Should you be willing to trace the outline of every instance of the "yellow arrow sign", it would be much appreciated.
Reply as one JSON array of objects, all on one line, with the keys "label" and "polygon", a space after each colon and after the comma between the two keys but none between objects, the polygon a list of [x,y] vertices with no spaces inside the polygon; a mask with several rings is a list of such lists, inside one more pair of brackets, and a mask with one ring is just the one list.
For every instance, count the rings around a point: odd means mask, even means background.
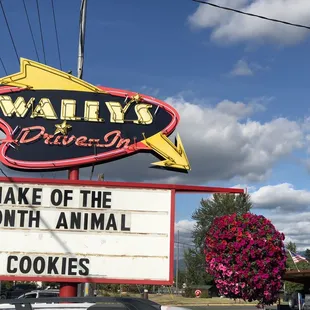
[{"label": "yellow arrow sign", "polygon": [[168,137],[161,133],[157,134],[148,138],[144,137],[144,140],[141,142],[150,148],[162,157],[166,159],[165,160],[153,163],[151,165],[155,165],[169,168],[187,170],[191,170],[190,166],[189,161],[185,152],[180,136],[177,133],[176,142],[176,146],[171,142]]},{"label": "yellow arrow sign", "polygon": [[28,88],[36,90],[60,90],[58,89],[64,90],[79,91],[101,93],[105,93],[104,91],[68,73],[63,72],[55,68],[30,60],[21,57],[20,66],[20,72],[5,77],[0,79],[0,84],[17,87],[24,88]]}]

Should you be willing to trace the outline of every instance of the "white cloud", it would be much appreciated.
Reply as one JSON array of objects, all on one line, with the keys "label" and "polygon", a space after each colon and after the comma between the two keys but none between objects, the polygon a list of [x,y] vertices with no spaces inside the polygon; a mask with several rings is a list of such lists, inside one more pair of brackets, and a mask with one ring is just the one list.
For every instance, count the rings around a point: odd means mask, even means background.
[{"label": "white cloud", "polygon": [[[271,220],[276,229],[284,233],[285,235],[285,243],[291,241],[296,243],[298,251],[301,251],[310,248],[310,241],[309,237],[310,233],[310,208],[310,191],[302,189],[295,189],[292,184],[282,183],[283,184],[272,185],[266,185],[251,193],[251,197],[254,207],[255,208],[251,211],[257,214],[262,214],[261,209],[265,209],[262,215]],[[195,221],[191,220],[182,220],[175,224],[176,231],[179,230],[181,243],[190,244],[190,231],[195,227]],[[239,187],[243,188],[247,186],[239,184],[233,187]]]},{"label": "white cloud", "polygon": [[180,221],[175,223],[175,231],[179,231],[181,233],[189,233],[194,229],[195,223],[194,221],[190,220],[180,220]]},{"label": "white cloud", "polygon": [[284,212],[286,213],[281,212],[272,212],[268,217],[279,231],[283,232],[285,236],[285,243],[291,241],[295,243],[299,252],[308,248],[310,249],[310,242],[309,238],[310,232],[310,224],[309,226],[310,218],[310,212]]},{"label": "white cloud", "polygon": [[263,104],[254,102],[247,104],[244,103],[239,101],[235,102],[233,102],[229,100],[224,100],[222,101],[216,105],[216,110],[224,115],[227,115],[232,116],[237,118],[235,119],[243,119],[246,117],[251,115],[256,112],[263,111],[265,110],[265,106]]},{"label": "white cloud", "polygon": [[[310,249],[310,242],[309,238],[310,232],[310,212],[294,213],[272,212],[268,215],[264,215],[266,218],[270,219],[272,223],[279,231],[284,233],[285,237],[285,243],[290,241],[296,243],[297,249],[298,251],[302,251],[308,248]],[[187,230],[183,229],[183,233],[181,233],[183,225],[186,228],[190,226],[193,228],[196,222],[192,220],[183,220],[176,223],[176,227],[178,227],[180,232],[179,236],[180,244],[184,248],[191,248],[192,242],[191,233]],[[177,240],[177,231],[176,229],[175,240]],[[253,213],[257,213],[254,209]]]},{"label": "white cloud", "polygon": [[255,192],[251,194],[252,201],[255,207],[253,211],[258,211],[257,208],[268,210],[266,217],[270,219],[277,229],[284,233],[286,237],[285,243],[291,241],[296,243],[298,251],[300,251],[310,247],[310,242],[309,238],[310,232],[310,191],[303,189],[295,189],[293,185],[288,183],[283,183],[281,184],[264,186],[260,188]]},{"label": "white cloud", "polygon": [[251,69],[249,65],[246,61],[241,59],[236,63],[234,67],[230,73],[231,76],[251,76],[254,74],[252,69]]},{"label": "white cloud", "polygon": [[234,188],[241,188],[246,190],[248,194],[249,193],[250,194],[256,190],[256,187],[254,186],[249,185],[245,184],[237,184],[231,187]]},{"label": "white cloud", "polygon": [[141,91],[143,94],[147,94],[151,96],[155,97],[159,94],[160,90],[161,89],[149,87],[145,85],[144,84],[141,88],[140,86]]},{"label": "white cloud", "polygon": [[[274,164],[283,157],[290,155],[292,151],[304,147],[304,130],[303,125],[285,118],[276,118],[264,123],[248,118],[255,113],[264,111],[265,107],[262,100],[255,100],[248,103],[237,101],[224,100],[213,106],[204,104],[200,99],[199,104],[185,101],[181,95],[177,97],[169,97],[165,101],[175,107],[179,112],[181,121],[176,130],[180,135],[190,162],[192,170],[187,174],[165,171],[157,169],[152,169],[150,164],[158,160],[151,154],[136,154],[129,158],[97,166],[92,177],[96,180],[99,173],[104,173],[106,180],[145,181],[150,182],[200,184],[218,180],[230,180],[237,177],[239,182],[250,182],[264,180],[272,170]],[[81,172],[81,178],[90,179],[90,168],[83,168]],[[22,173],[5,170],[10,175],[23,175]],[[47,175],[54,177],[52,173],[44,173],[45,178]],[[65,175],[65,171],[61,176]]]},{"label": "white cloud", "polygon": [[[179,250],[180,250],[179,254],[182,256],[185,249],[192,248],[194,248],[194,245],[192,236],[192,232],[194,228],[196,222],[192,220],[181,220],[175,223],[175,250],[177,249],[178,244],[179,246]],[[177,251],[176,250],[174,254],[177,255]]]},{"label": "white cloud", "polygon": [[[276,118],[268,122],[263,123],[249,119],[252,114],[265,108],[261,102],[246,103],[223,100],[213,107],[185,101],[183,97],[169,97],[165,101],[175,107],[179,112],[181,121],[176,131],[179,132],[192,168],[188,175],[149,168],[151,163],[158,160],[151,154],[137,154],[129,158],[112,163],[107,163],[96,168],[94,175],[103,172],[108,180],[151,181],[173,183],[188,183],[200,184],[218,180],[229,180],[237,176],[243,182],[264,180],[269,174],[273,166],[277,161],[286,156],[296,149],[303,147],[303,132],[300,124],[285,118]],[[82,175],[89,177],[89,169],[82,169]]]},{"label": "white cloud", "polygon": [[270,185],[262,187],[251,195],[252,201],[255,206],[262,209],[267,209],[272,210],[277,209],[280,211],[290,211],[303,209],[303,210],[307,209],[310,205],[310,192],[306,190],[300,189],[295,189],[293,185],[288,183],[281,183],[283,184]]},{"label": "white cloud", "polygon": [[265,67],[259,64],[255,63],[250,63],[247,61],[243,59],[239,59],[241,60],[238,60],[232,69],[229,73],[228,76],[232,77],[241,76],[252,76],[258,71],[264,71],[269,69],[269,67]]},{"label": "white cloud", "polygon": [[[200,4],[196,11],[188,19],[191,26],[195,28],[212,28],[211,38],[217,41],[227,43],[231,43],[241,41],[260,41],[273,42],[283,44],[294,44],[299,42],[307,36],[308,31],[304,29],[289,26],[260,19],[239,14],[208,6],[204,4]],[[233,1],[227,0],[214,0],[213,3],[238,9],[247,12],[265,16],[271,18],[283,20],[290,22],[308,25],[310,17],[310,1],[306,0],[237,0]]]}]

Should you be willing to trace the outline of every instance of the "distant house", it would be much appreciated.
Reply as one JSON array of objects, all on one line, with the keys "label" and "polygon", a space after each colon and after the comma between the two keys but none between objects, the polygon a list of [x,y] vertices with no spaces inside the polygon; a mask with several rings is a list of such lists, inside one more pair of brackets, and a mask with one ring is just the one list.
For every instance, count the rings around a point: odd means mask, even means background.
[{"label": "distant house", "polygon": [[217,297],[219,296],[219,292],[215,285],[191,285],[190,288],[202,290],[200,291],[206,291],[208,292],[208,296],[213,297]]}]

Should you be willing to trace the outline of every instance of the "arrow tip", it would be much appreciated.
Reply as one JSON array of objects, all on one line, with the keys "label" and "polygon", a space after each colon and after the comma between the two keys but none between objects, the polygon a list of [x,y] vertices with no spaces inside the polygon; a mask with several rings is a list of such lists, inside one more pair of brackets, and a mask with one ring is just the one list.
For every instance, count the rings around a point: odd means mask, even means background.
[{"label": "arrow tip", "polygon": [[178,133],[176,137],[176,141],[175,152],[171,154],[170,154],[169,158],[165,159],[165,160],[153,163],[151,165],[158,166],[170,169],[181,170],[190,171],[191,169],[189,161],[184,148],[183,144],[179,135]]}]

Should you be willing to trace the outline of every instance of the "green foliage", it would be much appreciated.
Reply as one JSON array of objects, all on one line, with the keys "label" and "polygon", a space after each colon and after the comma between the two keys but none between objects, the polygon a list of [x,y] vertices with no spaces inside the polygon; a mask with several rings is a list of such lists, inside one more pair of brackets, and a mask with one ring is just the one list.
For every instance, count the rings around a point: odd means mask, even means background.
[{"label": "green foliage", "polygon": [[204,285],[213,284],[213,279],[210,275],[205,272],[205,258],[204,253],[200,251],[200,249],[196,250],[192,249],[189,249],[184,252],[184,256],[186,267],[186,281],[187,285],[194,285],[199,284]]},{"label": "green foliage", "polygon": [[143,290],[146,289],[150,292],[152,292],[155,288],[155,292],[157,287],[158,290],[158,286],[148,285],[138,285],[118,284],[97,284],[97,290],[99,290],[101,295],[104,296],[121,296],[119,295],[126,296],[130,296],[130,294],[138,294],[143,293]]},{"label": "green foliage", "polygon": [[194,242],[197,247],[204,248],[204,243],[205,237],[214,219],[221,216],[225,215],[234,214],[240,215],[248,212],[252,209],[252,204],[250,200],[250,196],[247,194],[242,194],[238,195],[232,194],[214,194],[211,199],[201,200],[201,206],[193,212],[192,219],[196,221],[196,226],[193,233]]},{"label": "green foliage", "polygon": [[[178,275],[178,288],[182,288],[183,283],[186,283],[186,279],[187,281],[186,277],[187,275],[185,271],[181,270],[179,270]],[[176,284],[176,276],[174,279],[174,280]]]},{"label": "green foliage", "polygon": [[183,297],[190,298],[194,298],[195,296],[195,289],[188,287],[187,287],[182,294]]},{"label": "green foliage", "polygon": [[310,249],[306,249],[305,253],[305,257],[310,263]]},{"label": "green foliage", "polygon": [[117,293],[120,288],[120,285],[118,284],[100,284],[96,287],[101,291],[106,291],[104,292],[115,293],[113,294]]},{"label": "green foliage", "polygon": [[213,278],[205,272],[204,242],[207,233],[213,221],[216,217],[235,213],[239,215],[249,212],[252,208],[252,204],[250,200],[250,196],[247,194],[241,194],[237,195],[233,194],[215,194],[209,199],[202,199],[200,203],[200,207],[194,211],[192,218],[196,223],[193,233],[195,248],[186,250],[184,255],[187,272],[186,276],[188,285],[193,284],[213,284]]},{"label": "green foliage", "polygon": [[286,249],[292,252],[296,253],[297,249],[296,244],[290,241],[291,242],[289,242],[285,245]]},{"label": "green foliage", "polygon": [[13,286],[13,282],[11,281],[1,281],[1,290],[4,291],[8,290]]},{"label": "green foliage", "polygon": [[201,290],[202,293],[201,294],[200,298],[211,298],[210,294],[209,296],[209,291],[207,290]]}]

